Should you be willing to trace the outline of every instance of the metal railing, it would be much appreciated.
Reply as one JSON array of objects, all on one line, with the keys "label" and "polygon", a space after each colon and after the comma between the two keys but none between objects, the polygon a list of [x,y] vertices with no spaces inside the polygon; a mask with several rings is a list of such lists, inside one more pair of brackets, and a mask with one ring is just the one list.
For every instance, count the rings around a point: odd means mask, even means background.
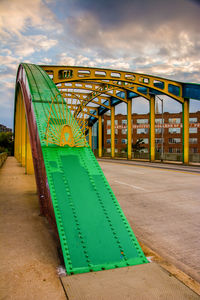
[{"label": "metal railing", "polygon": [[[176,162],[182,162],[183,156],[183,154],[181,153],[163,153],[163,161],[167,162],[165,161],[171,162],[169,161]],[[136,152],[132,152],[132,159],[147,160],[149,160],[149,153]],[[189,156],[189,162],[192,163],[200,163],[200,153],[190,153]],[[115,158],[127,158],[127,153],[115,153]],[[103,149],[102,157],[112,158],[111,157],[111,153],[109,153],[104,150]],[[158,153],[158,151],[155,155],[155,160],[157,161],[161,160],[161,153]],[[98,150],[97,148],[94,152],[95,156],[98,157]]]},{"label": "metal railing", "polygon": [[8,155],[7,152],[2,152],[4,153],[0,153],[0,168],[1,168],[7,158]]}]

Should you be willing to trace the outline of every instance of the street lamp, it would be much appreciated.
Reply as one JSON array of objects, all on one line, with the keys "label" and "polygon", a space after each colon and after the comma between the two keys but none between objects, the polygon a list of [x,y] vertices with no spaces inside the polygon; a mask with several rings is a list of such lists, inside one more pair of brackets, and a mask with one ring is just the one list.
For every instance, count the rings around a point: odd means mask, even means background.
[{"label": "street lamp", "polygon": [[161,99],[158,95],[157,97],[161,102],[162,117],[162,121],[161,134],[161,162],[163,162],[164,154],[164,125],[163,110],[163,99]]}]

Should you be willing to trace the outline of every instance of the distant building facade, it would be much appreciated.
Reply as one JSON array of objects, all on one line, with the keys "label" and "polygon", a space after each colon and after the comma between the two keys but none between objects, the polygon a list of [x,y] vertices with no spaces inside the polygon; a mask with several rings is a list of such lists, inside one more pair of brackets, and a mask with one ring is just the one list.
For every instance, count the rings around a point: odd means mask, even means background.
[{"label": "distant building facade", "polygon": [[[156,114],[155,119],[155,142],[156,152],[161,152],[161,148],[163,144],[164,153],[182,153],[183,133],[182,117],[182,113],[172,113],[165,112],[163,115],[163,142],[162,139],[162,114]],[[132,143],[135,144],[139,139],[143,139],[143,147],[144,147],[141,151],[145,153],[149,153],[149,133],[150,129],[149,118],[149,114],[132,114]],[[126,115],[119,114],[115,116],[115,153],[125,153],[127,146],[127,119]],[[189,148],[190,153],[200,153],[200,111],[194,113],[190,113],[189,124],[190,122],[189,135]],[[111,122],[109,114],[104,114],[103,138],[103,145],[104,149],[108,154],[111,150]]]},{"label": "distant building facade", "polygon": [[12,129],[7,127],[4,125],[0,124],[0,132],[12,132]]}]

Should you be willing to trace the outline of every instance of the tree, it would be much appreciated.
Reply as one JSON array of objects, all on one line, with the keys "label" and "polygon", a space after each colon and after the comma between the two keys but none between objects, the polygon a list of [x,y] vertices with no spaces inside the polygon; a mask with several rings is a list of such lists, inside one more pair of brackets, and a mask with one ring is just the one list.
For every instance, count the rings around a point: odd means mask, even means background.
[{"label": "tree", "polygon": [[138,139],[136,143],[134,144],[132,144],[132,151],[134,152],[138,152],[146,147],[142,146],[143,144],[144,146],[144,142],[143,139]]},{"label": "tree", "polygon": [[[141,150],[145,148],[146,147],[142,146],[144,143],[143,139],[138,139],[136,143],[134,144],[132,144],[132,151],[135,152],[140,152],[140,150]],[[127,153],[127,146],[126,149],[123,150]]]},{"label": "tree", "polygon": [[2,152],[6,152],[10,155],[13,155],[14,151],[14,143],[13,136],[12,132],[0,132],[0,153]]}]

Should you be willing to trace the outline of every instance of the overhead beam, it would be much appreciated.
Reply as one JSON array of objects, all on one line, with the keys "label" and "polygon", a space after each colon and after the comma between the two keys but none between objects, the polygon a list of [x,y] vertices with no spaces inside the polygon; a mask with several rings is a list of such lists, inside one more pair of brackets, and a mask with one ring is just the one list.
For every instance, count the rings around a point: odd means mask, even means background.
[{"label": "overhead beam", "polygon": [[[44,66],[44,65],[40,67],[42,67],[45,71],[50,73],[53,75],[53,79],[54,83],[70,82],[93,81],[97,82],[99,80],[103,82],[110,80],[117,82],[130,83],[149,88],[154,89],[162,93],[183,103],[184,101],[183,94],[182,83],[164,78],[159,77],[151,75],[115,70],[96,68],[82,67],[68,66],[62,67],[64,66]],[[162,87],[159,86],[158,83],[162,83]]]}]

